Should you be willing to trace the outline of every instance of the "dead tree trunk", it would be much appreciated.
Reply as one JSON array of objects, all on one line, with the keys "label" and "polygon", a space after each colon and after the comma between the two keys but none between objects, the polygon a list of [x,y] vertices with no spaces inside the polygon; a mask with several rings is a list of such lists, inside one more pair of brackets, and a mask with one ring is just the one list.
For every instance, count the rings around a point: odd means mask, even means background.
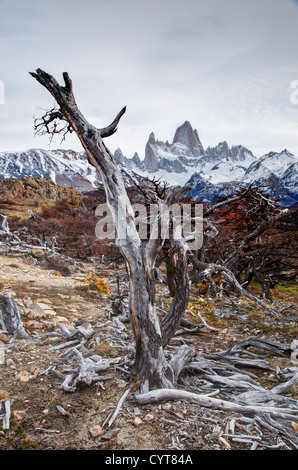
[{"label": "dead tree trunk", "polygon": [[[116,242],[126,262],[130,280],[130,319],[136,343],[136,356],[133,374],[135,380],[140,380],[143,385],[143,391],[147,391],[150,385],[169,388],[173,386],[175,373],[172,366],[166,361],[164,354],[164,347],[174,333],[179,324],[187,304],[189,288],[187,272],[186,249],[183,243],[175,247],[173,254],[176,260],[176,280],[177,290],[171,307],[166,318],[160,323],[155,306],[154,268],[157,256],[163,245],[162,237],[146,242],[141,241],[135,225],[134,212],[127,195],[124,181],[111,153],[103,143],[103,138],[107,137],[116,132],[118,123],[127,108],[122,109],[113,122],[105,128],[99,129],[90,124],[78,109],[73,92],[72,83],[67,73],[63,74],[65,86],[60,86],[52,76],[37,68],[35,73],[30,74],[48,90],[57,102],[58,107],[48,111],[39,121],[35,120],[35,129],[37,133],[52,135],[56,133],[64,134],[74,131],[80,140],[90,162],[100,173],[105,189],[107,202],[114,220],[116,228]],[[163,207],[169,208],[159,212],[160,225],[166,224],[169,217],[170,206],[176,203],[191,188],[188,186],[183,188],[169,188],[163,201]],[[126,227],[126,237],[120,236],[118,226],[119,221],[121,228]],[[177,275],[182,282],[177,282]]]},{"label": "dead tree trunk", "polygon": [[23,326],[22,320],[21,320],[18,308],[15,302],[7,296],[1,294],[0,299],[0,330],[6,333],[11,334],[18,338],[22,338],[24,339],[29,338],[29,334],[25,330]]}]

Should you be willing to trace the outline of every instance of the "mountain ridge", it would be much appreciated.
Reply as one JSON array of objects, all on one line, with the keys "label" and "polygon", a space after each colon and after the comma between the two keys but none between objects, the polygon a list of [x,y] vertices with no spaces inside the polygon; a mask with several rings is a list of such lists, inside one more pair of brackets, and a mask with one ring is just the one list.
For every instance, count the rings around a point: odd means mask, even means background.
[{"label": "mountain ridge", "polygon": [[[230,147],[226,141],[219,142],[216,146],[204,149],[196,129],[193,129],[189,121],[185,121],[182,125],[177,128],[171,143],[158,140],[152,131],[145,146],[145,154],[142,160],[136,151],[132,158],[125,157],[119,147],[114,153],[114,157],[128,186],[133,186],[136,179],[139,183],[145,177],[154,177],[167,182],[170,185],[184,185],[191,182],[194,186],[190,194],[194,199],[208,202],[212,202],[222,195],[233,192],[240,185],[245,186],[252,183],[263,187],[271,194],[280,199],[283,204],[291,204],[298,201],[298,185],[297,174],[298,158],[286,149],[279,152],[270,152],[259,158],[255,157],[250,150],[241,145],[235,145]],[[28,177],[44,177],[63,187],[74,187],[83,192],[92,191],[101,184],[101,178],[93,166],[89,163],[85,151],[77,152],[73,150],[54,150],[30,149],[23,152],[0,152],[0,179]]]},{"label": "mountain ridge", "polygon": [[196,130],[193,130],[188,120],[176,129],[172,143],[159,141],[152,131],[145,147],[145,157],[142,161],[139,156],[130,159],[124,156],[120,148],[115,153],[116,160],[121,154],[121,161],[126,167],[143,176],[156,177],[164,180],[171,184],[184,185],[190,183],[194,184],[193,190],[189,193],[194,199],[211,202],[222,196],[233,192],[239,185],[246,186],[255,180],[255,184],[263,187],[271,194],[280,199],[283,204],[292,204],[298,200],[298,189],[297,173],[298,159],[292,153],[285,149],[280,152],[270,152],[257,159],[252,151],[241,145],[234,145],[230,148],[226,141],[219,142],[216,146],[204,149]]}]

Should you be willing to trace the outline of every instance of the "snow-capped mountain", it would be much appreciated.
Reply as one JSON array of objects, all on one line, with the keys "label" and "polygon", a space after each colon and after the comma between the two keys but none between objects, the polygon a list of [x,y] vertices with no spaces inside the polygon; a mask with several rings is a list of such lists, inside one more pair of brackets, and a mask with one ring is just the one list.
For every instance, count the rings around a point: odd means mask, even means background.
[{"label": "snow-capped mountain", "polygon": [[10,178],[29,177],[29,176],[46,178],[54,182],[59,186],[68,187],[72,186],[82,191],[88,190],[95,187],[99,177],[94,167],[90,165],[84,152],[77,152],[70,150],[54,150],[50,151],[39,149],[32,149],[22,152],[10,153],[4,152],[0,153],[0,179]]},{"label": "snow-capped mountain", "polygon": [[187,120],[183,125],[179,127],[175,133],[172,144],[156,140],[153,131],[150,135],[145,148],[145,157],[143,162],[136,153],[132,159],[125,158],[120,149],[117,149],[114,157],[127,167],[144,176],[152,176],[154,174],[156,178],[164,179],[171,184],[176,184],[183,185],[192,177],[194,173],[198,173],[207,182],[214,184],[221,183],[225,183],[241,179],[250,165],[257,160],[249,150],[240,145],[230,148],[226,142],[221,142],[215,147],[208,147],[205,151],[202,145],[196,130],[193,130],[190,123]]},{"label": "snow-capped mountain", "polygon": [[173,185],[184,185],[192,182],[193,188],[190,193],[195,199],[205,201],[214,201],[219,197],[233,192],[238,185],[244,186],[252,182],[259,186],[263,186],[268,192],[281,199],[283,203],[290,204],[297,201],[298,197],[297,178],[297,169],[298,159],[285,149],[281,152],[271,152],[258,159],[251,151],[241,145],[229,147],[226,141],[220,142],[217,146],[204,149],[198,135],[197,131],[192,129],[191,123],[187,121],[175,131],[173,143],[158,141],[152,131],[145,148],[145,157],[143,161],[136,153],[132,159],[126,158],[118,148],[115,153],[115,158],[128,168],[143,176],[159,178]]},{"label": "snow-capped mountain", "polygon": [[[72,150],[53,150],[31,149],[26,151],[13,153],[3,152],[0,153],[0,179],[28,177],[41,177],[51,180],[59,186],[66,187],[74,187],[83,192],[91,191],[99,186],[101,179],[95,168],[89,163],[85,152],[76,152]],[[133,172],[128,172],[122,164],[120,169],[128,187],[133,185],[132,177],[138,178],[138,175],[133,175]]]},{"label": "snow-capped mountain", "polygon": [[[260,158],[256,158],[251,151],[241,145],[229,147],[226,141],[220,142],[217,146],[204,149],[196,130],[187,121],[176,130],[172,143],[160,141],[151,133],[145,147],[145,154],[142,160],[136,152],[131,159],[123,155],[121,149],[117,149],[114,154],[115,159],[118,163],[127,186],[134,186],[133,180],[142,181],[143,177],[156,178],[169,184],[182,186],[189,182],[193,183],[193,188],[189,194],[197,200],[206,201],[213,201],[221,196],[231,194],[239,186],[244,186],[253,182],[281,200],[285,204],[290,204],[298,201],[297,174],[298,158],[286,150],[279,152],[271,152]],[[84,152],[76,152],[72,150],[51,150],[32,149],[24,152],[9,153],[5,152],[0,153],[0,179],[9,178],[17,178],[27,176],[44,177],[63,187],[75,187],[82,192],[91,191],[98,186],[101,180],[94,167],[90,165]]]}]

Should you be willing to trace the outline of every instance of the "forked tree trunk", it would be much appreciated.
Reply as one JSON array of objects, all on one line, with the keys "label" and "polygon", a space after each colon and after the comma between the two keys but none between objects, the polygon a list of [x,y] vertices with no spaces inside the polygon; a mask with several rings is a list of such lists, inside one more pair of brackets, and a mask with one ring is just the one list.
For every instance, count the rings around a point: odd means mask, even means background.
[{"label": "forked tree trunk", "polygon": [[[144,392],[151,385],[168,388],[173,386],[175,375],[175,362],[167,363],[164,353],[164,347],[172,336],[179,324],[188,300],[189,290],[185,249],[183,243],[178,244],[174,249],[175,266],[174,271],[175,276],[176,292],[171,308],[166,318],[160,323],[155,307],[154,269],[157,256],[163,244],[162,238],[141,242],[135,224],[134,213],[126,192],[124,181],[117,165],[112,155],[103,142],[103,138],[116,133],[118,122],[125,111],[125,107],[119,113],[112,124],[103,129],[98,129],[89,123],[78,109],[74,96],[71,81],[67,73],[63,74],[65,86],[61,87],[52,76],[38,68],[32,76],[48,90],[55,99],[59,108],[47,112],[42,118],[40,124],[35,124],[35,129],[51,134],[57,132],[57,120],[67,121],[67,130],[75,131],[83,146],[90,162],[100,173],[105,189],[107,202],[114,220],[116,228],[116,242],[126,262],[130,278],[130,318],[136,344],[136,354],[133,378],[142,382]],[[168,208],[177,202],[191,187],[187,186],[182,188],[170,188],[163,202]],[[117,221],[122,221],[121,229],[125,224],[127,233],[126,237],[120,238],[117,229]],[[161,224],[166,223],[169,216],[169,211],[163,209]]]},{"label": "forked tree trunk", "polygon": [[132,265],[128,262],[128,267],[130,279],[130,313],[132,328],[134,333],[136,345],[136,354],[133,375],[134,379],[141,382],[144,390],[147,390],[150,384],[154,384],[159,387],[171,387],[173,377],[166,362],[163,349],[163,338],[159,320],[156,313],[155,306],[155,297],[154,270],[150,269],[150,260],[148,260],[144,246],[141,246],[138,259],[136,264]]}]

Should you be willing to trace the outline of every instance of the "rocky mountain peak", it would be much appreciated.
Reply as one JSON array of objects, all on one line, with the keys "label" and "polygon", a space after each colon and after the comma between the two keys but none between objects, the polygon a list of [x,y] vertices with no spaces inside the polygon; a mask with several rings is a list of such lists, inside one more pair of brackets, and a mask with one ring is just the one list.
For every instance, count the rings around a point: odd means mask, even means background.
[{"label": "rocky mountain peak", "polygon": [[133,163],[138,166],[139,165],[141,164],[141,161],[139,156],[137,152],[135,152],[133,157],[132,158]]},{"label": "rocky mountain peak", "polygon": [[[297,168],[298,162],[297,157],[286,149],[279,152],[271,152],[259,158],[255,157],[251,151],[241,145],[229,147],[227,141],[222,141],[216,146],[203,149],[197,131],[193,129],[189,121],[185,121],[176,131],[172,143],[161,141],[156,138],[154,132],[150,133],[145,150],[145,160],[141,159],[136,152],[131,159],[126,157],[119,148],[114,153],[115,159],[124,178],[127,187],[134,186],[134,181],[152,175],[172,185],[185,185],[196,173],[195,186],[192,194],[201,199],[211,200],[229,192],[233,192],[235,185],[246,185],[254,181],[269,188],[269,192],[278,192],[283,203],[290,204],[297,199]],[[82,193],[92,191],[101,184],[101,179],[95,168],[89,163],[85,152],[76,152],[72,150],[56,150],[30,149],[26,151],[13,153],[0,152],[0,181],[4,179],[28,177],[44,178],[51,181],[64,188],[71,187],[77,188]],[[51,193],[51,188],[47,187],[47,195]]]},{"label": "rocky mountain peak", "polygon": [[149,139],[146,145],[145,152],[145,157],[144,162],[148,168],[152,171],[156,171],[158,168],[158,164],[156,144],[155,136],[153,132],[150,133]]},{"label": "rocky mountain peak", "polygon": [[62,149],[56,150],[30,149],[24,152],[17,152],[13,153],[3,152],[0,153],[0,179],[10,178],[31,177],[39,177],[51,180],[60,186],[67,187],[75,187],[81,191],[93,189],[100,178],[95,168],[89,163],[85,152],[76,152],[72,150],[66,150]]},{"label": "rocky mountain peak", "polygon": [[292,157],[294,156],[291,152],[286,149],[284,149],[281,153],[281,154],[285,154]]},{"label": "rocky mountain peak", "polygon": [[155,136],[154,132],[151,132],[149,138],[148,142],[151,144],[155,144],[156,142]]},{"label": "rocky mountain peak", "polygon": [[193,129],[189,121],[185,121],[180,127],[178,127],[175,133],[173,141],[173,145],[176,144],[180,144],[184,145],[191,151],[194,156],[200,156],[204,155],[204,150],[198,135],[197,130],[193,130]]},{"label": "rocky mountain peak", "polygon": [[185,171],[183,160],[188,157],[190,165],[195,165],[195,161],[191,162],[189,160],[196,160],[204,155],[204,150],[198,135],[197,131],[193,129],[189,121],[185,121],[181,126],[177,128],[171,145],[168,141],[164,142],[156,139],[155,134],[151,132],[145,148],[144,166],[135,159],[134,163],[136,164],[139,169],[145,169],[150,172],[154,172],[160,169],[163,170],[180,173]]},{"label": "rocky mountain peak", "polygon": [[119,148],[117,148],[114,153],[114,158],[122,164],[124,163],[124,160],[125,158],[123,154],[121,149]]}]

